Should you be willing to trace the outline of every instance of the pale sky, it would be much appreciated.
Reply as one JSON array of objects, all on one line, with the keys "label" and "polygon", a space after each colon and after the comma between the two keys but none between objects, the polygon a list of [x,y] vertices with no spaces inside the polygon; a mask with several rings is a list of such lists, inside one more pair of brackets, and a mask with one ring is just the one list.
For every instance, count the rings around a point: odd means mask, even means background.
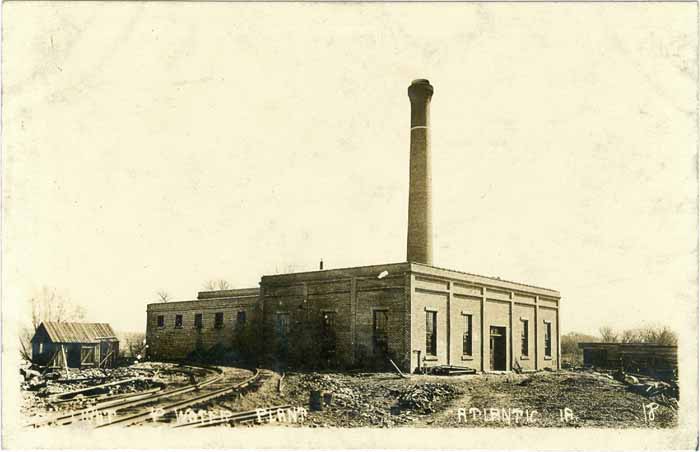
[{"label": "pale sky", "polygon": [[436,89],[432,104],[433,206],[435,265],[557,289],[562,293],[561,330],[595,333],[603,323],[619,329],[650,323],[667,324],[684,333],[697,335],[696,4],[351,4],[129,3],[11,3],[4,3],[3,120],[3,316],[7,323],[26,312],[17,308],[46,284],[86,307],[89,321],[110,322],[117,330],[144,330],[146,306],[162,288],[176,299],[193,299],[207,279],[225,278],[236,287],[255,287],[262,275],[293,269],[315,270],[321,257],[329,268],[405,261],[408,181],[409,105],[406,89],[413,78],[428,78]]}]

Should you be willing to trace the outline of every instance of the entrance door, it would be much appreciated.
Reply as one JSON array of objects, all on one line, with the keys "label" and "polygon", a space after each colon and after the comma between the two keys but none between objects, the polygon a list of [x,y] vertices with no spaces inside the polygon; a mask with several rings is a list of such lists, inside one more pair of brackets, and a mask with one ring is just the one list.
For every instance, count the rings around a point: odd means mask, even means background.
[{"label": "entrance door", "polygon": [[95,346],[82,346],[80,351],[81,355],[80,360],[80,366],[89,365],[95,365]]},{"label": "entrance door", "polygon": [[69,368],[80,368],[81,358],[81,346],[78,344],[71,344],[66,346],[67,360],[67,364]]},{"label": "entrance door", "polygon": [[336,352],[336,343],[335,320],[335,312],[327,311],[322,313],[321,344],[321,355],[324,365],[330,366],[334,363]]},{"label": "entrance door", "polygon": [[490,370],[500,370],[504,371],[507,369],[506,362],[506,327],[498,327],[490,326]]}]

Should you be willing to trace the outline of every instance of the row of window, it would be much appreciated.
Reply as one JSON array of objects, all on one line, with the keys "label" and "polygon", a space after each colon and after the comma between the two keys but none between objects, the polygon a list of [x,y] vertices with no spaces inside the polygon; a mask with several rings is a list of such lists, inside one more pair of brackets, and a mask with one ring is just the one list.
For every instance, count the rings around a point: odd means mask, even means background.
[{"label": "row of window", "polygon": [[[521,354],[524,358],[529,356],[529,321],[526,319],[521,319]],[[544,340],[544,353],[547,358],[551,357],[552,347],[551,322],[545,321]]]},{"label": "row of window", "polygon": [[[426,311],[426,355],[437,356],[437,311]],[[471,356],[473,351],[473,327],[471,314],[463,314],[463,331],[462,354],[466,356]],[[525,319],[521,319],[521,357],[529,357],[529,320]],[[551,339],[551,322],[545,322],[544,340],[545,356],[551,357],[552,342]]]},{"label": "row of window", "polygon": [[[388,323],[389,317],[388,310],[373,310],[372,336],[373,348],[373,352],[379,354],[386,354],[388,351]],[[336,325],[336,313],[332,311],[326,311],[322,313],[321,326],[321,331],[322,345],[324,349],[334,348]],[[286,339],[291,331],[289,313],[283,312],[278,312],[275,316],[275,333],[279,339]]]},{"label": "row of window", "polygon": [[[214,315],[214,328],[220,329],[224,327],[224,312],[216,312]],[[238,311],[237,313],[235,326],[239,328],[244,326],[246,321],[246,311]],[[203,328],[203,313],[196,313],[194,316],[194,328]],[[177,328],[183,328],[183,314],[175,314],[174,327]],[[165,319],[164,315],[157,315],[157,324],[158,328],[165,328]]]},{"label": "row of window", "polygon": [[[373,310],[373,341],[374,351],[387,351],[388,345],[388,310]],[[433,356],[437,356],[437,311],[426,311],[426,353]],[[473,352],[473,323],[471,314],[463,314],[463,328],[462,355],[471,356]],[[335,312],[329,311],[323,313],[321,329],[324,338],[333,337],[335,332]],[[285,337],[289,334],[290,328],[289,313],[276,313],[275,331],[278,336]],[[529,357],[529,321],[521,318],[521,356]],[[544,340],[545,350],[545,356],[551,357],[551,322],[545,322]],[[224,312],[216,312],[214,316],[214,328],[224,328]],[[236,327],[242,327],[246,321],[246,311],[238,311],[236,319]],[[203,313],[197,313],[194,317],[194,328],[203,328]],[[183,317],[180,313],[175,315],[175,328],[183,328]],[[157,324],[159,328],[165,327],[164,315],[157,315]]]},{"label": "row of window", "polygon": [[[426,354],[430,356],[437,356],[437,311],[426,311]],[[473,351],[473,329],[472,314],[463,314],[462,355],[471,356]]]}]

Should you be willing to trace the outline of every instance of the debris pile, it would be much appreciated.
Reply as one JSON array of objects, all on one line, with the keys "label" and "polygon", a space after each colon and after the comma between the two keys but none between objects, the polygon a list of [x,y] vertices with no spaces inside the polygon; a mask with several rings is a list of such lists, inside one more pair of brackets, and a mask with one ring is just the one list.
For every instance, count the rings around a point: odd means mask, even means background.
[{"label": "debris pile", "polygon": [[412,410],[422,414],[430,414],[436,411],[436,407],[439,403],[452,398],[457,394],[457,390],[453,387],[447,384],[441,383],[425,383],[416,385],[401,392],[398,397],[399,407],[402,409]]},{"label": "debris pile", "polygon": [[289,394],[301,402],[308,403],[311,390],[321,392],[324,401],[321,411],[310,411],[307,425],[312,426],[329,426],[348,427],[371,426],[386,427],[410,423],[418,418],[438,411],[442,403],[446,402],[457,394],[457,390],[445,383],[411,383],[406,379],[398,379],[392,374],[357,374],[353,375],[341,374],[315,374],[290,374],[286,377]]},{"label": "debris pile", "polygon": [[627,385],[628,390],[635,393],[643,396],[661,405],[663,405],[677,411],[678,407],[679,393],[679,388],[676,380],[664,381],[640,374],[634,375],[619,370],[614,373],[613,378]]},{"label": "debris pile", "polygon": [[472,368],[460,366],[450,365],[441,365],[435,366],[429,368],[430,373],[434,375],[445,375],[449,376],[456,375],[465,375],[476,374],[476,370]]},{"label": "debris pile", "polygon": [[123,394],[157,389],[176,382],[185,382],[187,378],[187,369],[164,363],[147,363],[110,369],[91,368],[75,369],[60,369],[38,366],[26,361],[21,364],[20,373],[23,378],[21,384],[23,391],[23,412],[31,416],[50,411],[70,410],[84,408]]}]

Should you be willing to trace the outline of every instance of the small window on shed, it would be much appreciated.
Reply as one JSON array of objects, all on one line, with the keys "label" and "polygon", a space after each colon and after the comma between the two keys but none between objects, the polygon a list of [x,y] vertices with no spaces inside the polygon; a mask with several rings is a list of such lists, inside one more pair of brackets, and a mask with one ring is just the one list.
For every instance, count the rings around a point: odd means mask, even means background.
[{"label": "small window on shed", "polygon": [[162,315],[158,315],[157,318],[157,325],[159,328],[163,328],[165,325],[164,316]]},{"label": "small window on shed", "polygon": [[183,324],[183,316],[180,314],[176,314],[175,319],[175,328],[182,328]]},{"label": "small window on shed", "polygon": [[201,312],[194,315],[194,327],[197,328],[202,328],[203,326],[203,320]]},{"label": "small window on shed", "polygon": [[215,313],[215,328],[219,329],[223,328],[224,322],[224,313],[222,312],[219,312]]}]

